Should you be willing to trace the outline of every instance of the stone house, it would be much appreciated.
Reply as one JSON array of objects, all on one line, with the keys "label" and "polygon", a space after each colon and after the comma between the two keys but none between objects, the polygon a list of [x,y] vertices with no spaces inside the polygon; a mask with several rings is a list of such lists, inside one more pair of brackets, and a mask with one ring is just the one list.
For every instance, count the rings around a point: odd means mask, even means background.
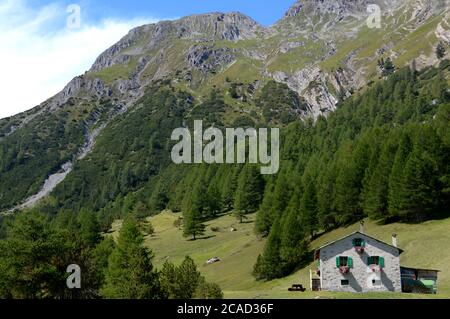
[{"label": "stone house", "polygon": [[394,234],[392,244],[385,243],[360,231],[357,231],[345,237],[327,244],[319,248],[315,252],[315,258],[318,264],[315,273],[311,272],[311,290],[321,290],[351,292],[364,292],[383,291],[402,292],[400,260],[401,249],[397,247],[397,239]]}]

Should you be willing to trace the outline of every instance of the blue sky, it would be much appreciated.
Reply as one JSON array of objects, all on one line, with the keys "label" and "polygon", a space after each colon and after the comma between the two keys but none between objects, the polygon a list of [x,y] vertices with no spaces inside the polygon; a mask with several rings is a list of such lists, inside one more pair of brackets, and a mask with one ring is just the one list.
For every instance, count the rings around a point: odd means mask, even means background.
[{"label": "blue sky", "polygon": [[[153,23],[166,19],[173,19],[196,13],[240,11],[252,17],[261,24],[270,25],[279,20],[295,0],[147,0],[65,0],[58,1],[39,0],[0,0],[0,68],[2,75],[0,79],[0,118],[10,116],[24,111],[38,105],[62,90],[70,80],[88,70],[98,55],[115,43],[134,27],[148,23]],[[68,6],[74,4],[81,10],[76,28],[70,27],[68,22],[73,12],[68,12]]]},{"label": "blue sky", "polygon": [[[273,24],[282,17],[287,10],[296,0],[83,0],[79,1],[73,0],[66,1],[56,1],[59,3],[66,6],[73,3],[78,3],[90,21],[100,21],[105,18],[130,19],[145,16],[149,16],[159,18],[169,18],[180,17],[191,14],[218,11],[222,12],[239,11],[244,13],[250,16],[260,23],[267,25]],[[28,2],[35,7],[40,7],[56,2],[46,0],[34,0]]]}]

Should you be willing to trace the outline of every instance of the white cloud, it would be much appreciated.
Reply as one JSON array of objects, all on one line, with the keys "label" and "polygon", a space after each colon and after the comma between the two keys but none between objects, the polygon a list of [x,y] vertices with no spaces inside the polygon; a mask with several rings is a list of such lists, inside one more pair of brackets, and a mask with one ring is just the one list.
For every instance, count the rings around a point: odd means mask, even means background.
[{"label": "white cloud", "polygon": [[80,29],[71,29],[65,27],[55,30],[49,26],[58,22],[64,22],[70,14],[66,12],[66,8],[54,4],[38,9],[31,9],[24,0],[0,0],[0,118],[13,115],[31,108],[39,104],[60,91],[72,78],[83,73],[88,70],[98,55],[121,38],[131,29],[136,26],[157,21],[151,18],[145,18],[128,21],[106,20],[96,24],[90,24],[83,20],[83,11],[81,11],[82,22]]}]

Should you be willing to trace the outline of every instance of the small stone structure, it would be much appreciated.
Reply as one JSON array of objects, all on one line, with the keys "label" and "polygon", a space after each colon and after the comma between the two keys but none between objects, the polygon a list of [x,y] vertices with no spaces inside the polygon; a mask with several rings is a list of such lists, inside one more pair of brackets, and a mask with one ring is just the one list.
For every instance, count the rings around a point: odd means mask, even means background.
[{"label": "small stone structure", "polygon": [[[340,239],[323,246],[316,250],[315,257],[318,262],[318,267],[315,275],[311,274],[311,289],[314,285],[315,290],[341,291],[348,292],[362,292],[383,291],[402,292],[400,265],[400,255],[402,250],[396,247],[396,236],[391,245],[358,231]],[[320,287],[317,286],[320,279]]]}]

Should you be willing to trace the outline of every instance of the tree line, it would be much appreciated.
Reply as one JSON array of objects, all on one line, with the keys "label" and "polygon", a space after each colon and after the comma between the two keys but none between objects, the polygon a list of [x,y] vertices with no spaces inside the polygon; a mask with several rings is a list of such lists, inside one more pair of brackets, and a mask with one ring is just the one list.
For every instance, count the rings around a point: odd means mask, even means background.
[{"label": "tree line", "polygon": [[[257,212],[255,230],[261,237],[267,237],[266,247],[255,265],[255,278],[270,279],[287,275],[310,260],[309,243],[318,234],[368,217],[388,223],[393,221],[416,222],[449,216],[450,186],[449,150],[450,144],[450,95],[448,81],[450,62],[443,59],[438,67],[430,67],[418,72],[413,66],[401,69],[391,68],[384,81],[372,84],[352,97],[340,103],[336,112],[316,120],[297,120],[282,129],[280,172],[274,176],[261,176],[255,165],[174,165],[163,155],[169,152],[171,127],[178,127],[188,115],[193,103],[189,95],[162,87],[151,89],[143,99],[143,106],[112,125],[116,128],[100,138],[96,149],[86,162],[80,164],[71,175],[39,209],[51,215],[60,215],[60,211],[65,208],[78,211],[84,208],[95,212],[101,231],[109,230],[112,220],[132,214],[143,217],[159,213],[163,208],[183,213],[182,229],[187,238],[196,239],[203,235],[206,221],[225,213],[233,213],[242,223],[248,214]],[[220,115],[226,107],[216,91],[204,105],[218,104],[215,112]]]},{"label": "tree line", "polygon": [[438,68],[431,67],[419,72],[412,67],[401,69],[389,75],[385,81],[376,84],[339,105],[338,110],[327,118],[321,117],[316,121],[297,121],[282,130],[281,171],[275,176],[261,177],[253,165],[202,165],[177,168],[170,167],[162,173],[158,183],[161,193],[168,194],[164,207],[184,212],[184,235],[196,238],[203,233],[205,221],[221,213],[233,212],[242,223],[246,215],[257,211],[255,231],[268,239],[266,247],[255,266],[255,276],[263,280],[284,276],[310,260],[309,242],[319,233],[369,217],[387,223],[395,221],[418,223],[432,218],[449,217],[450,185],[450,138],[449,134],[450,94],[447,79],[450,63],[444,59]]},{"label": "tree line", "polygon": [[[200,274],[192,259],[188,256],[178,267],[167,261],[160,271],[154,268],[153,261],[154,256],[151,250],[143,245],[144,240],[139,221],[134,215],[128,216],[123,222],[117,241],[108,236],[101,235],[96,215],[91,211],[83,210],[76,213],[69,211],[62,211],[55,218],[37,211],[24,212],[15,216],[2,219],[1,224],[5,229],[0,238],[0,298],[31,299],[84,299],[97,298],[120,299],[162,299],[223,298],[222,291],[217,284],[207,282]],[[69,275],[66,271],[70,264],[77,264],[81,269],[81,289],[69,289],[65,283]]]}]

